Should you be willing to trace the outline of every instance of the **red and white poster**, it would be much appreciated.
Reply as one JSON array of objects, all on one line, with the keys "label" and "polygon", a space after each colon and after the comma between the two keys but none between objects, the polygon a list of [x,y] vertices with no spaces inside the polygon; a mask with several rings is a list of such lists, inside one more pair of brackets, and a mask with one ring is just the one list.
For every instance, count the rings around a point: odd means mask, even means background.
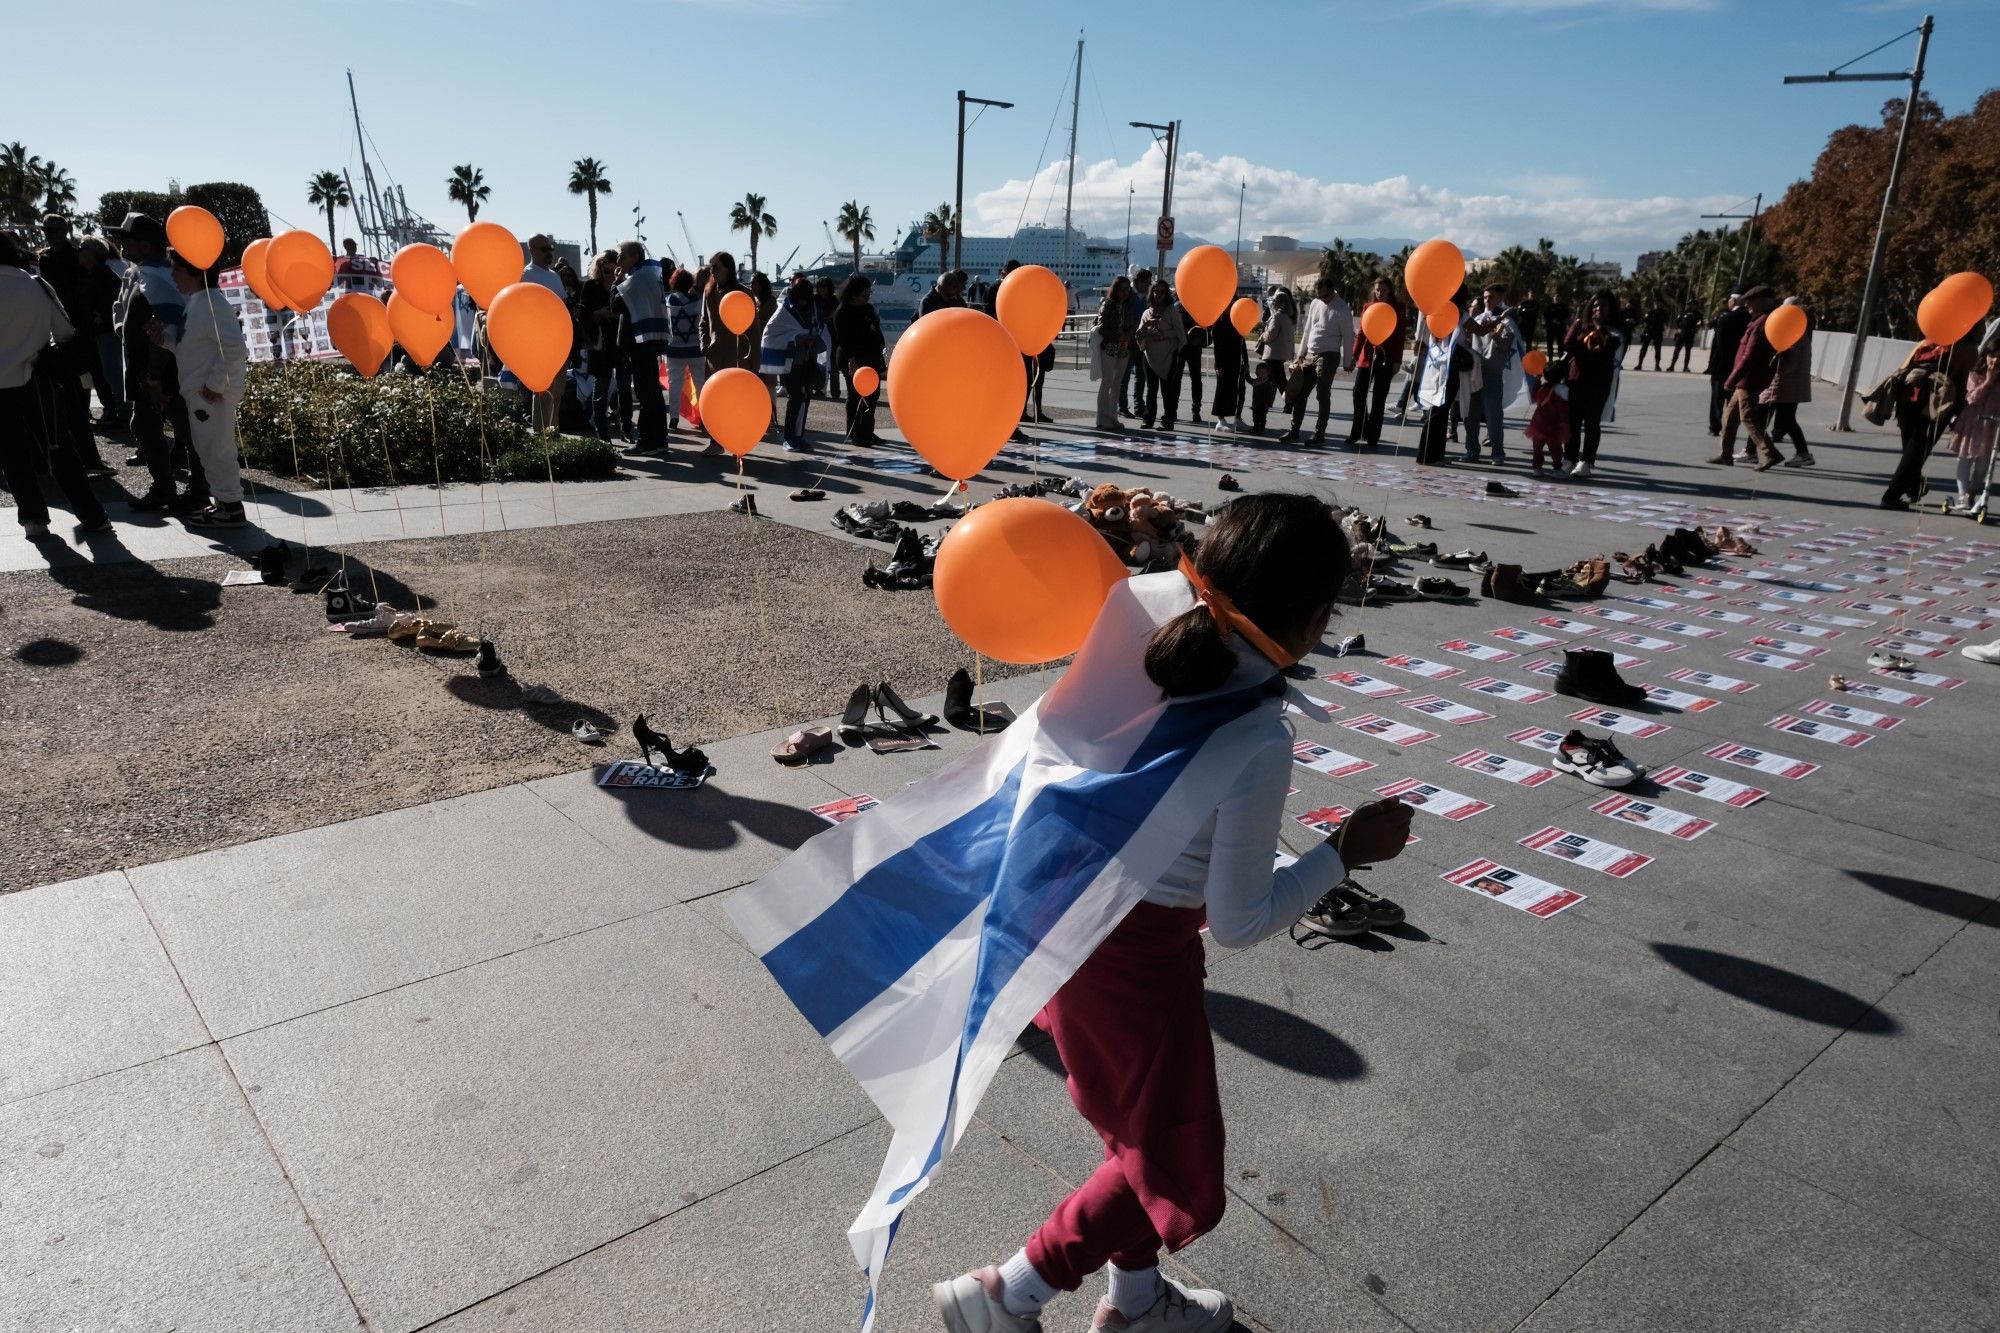
[{"label": "red and white poster", "polygon": [[1649,802],[1622,795],[1613,795],[1592,805],[1591,810],[1604,816],[1683,840],[1692,840],[1715,827],[1714,821],[1667,809]]},{"label": "red and white poster", "polygon": [[1877,731],[1889,731],[1900,725],[1903,719],[1897,716],[1860,708],[1845,703],[1813,699],[1801,705],[1802,711],[1840,723],[1847,723]]},{"label": "red and white poster", "polygon": [[1542,918],[1551,917],[1587,897],[1526,873],[1506,867],[1487,859],[1480,859],[1441,875],[1443,880]]},{"label": "red and white poster", "polygon": [[1766,723],[1769,728],[1848,748],[1858,748],[1872,740],[1872,733],[1788,714],[1780,714]]},{"label": "red and white poster", "polygon": [[1371,762],[1311,741],[1301,741],[1294,744],[1293,751],[1295,762],[1314,771],[1335,777],[1344,777],[1365,771],[1376,766]]},{"label": "red and white poster", "polygon": [[1725,741],[1703,752],[1709,757],[1791,780],[1801,779],[1817,771],[1820,765],[1790,758],[1760,749]]},{"label": "red and white poster", "polygon": [[1406,688],[1387,680],[1352,671],[1341,671],[1327,674],[1321,679],[1370,698],[1383,698],[1407,693]]},{"label": "red and white poster", "polygon": [[1803,660],[1752,648],[1732,650],[1727,656],[1733,659],[1773,669],[1792,671],[1806,669],[1810,664]]},{"label": "red and white poster", "polygon": [[1454,639],[1440,643],[1436,646],[1442,650],[1485,662],[1502,662],[1512,660],[1519,654],[1508,650],[1460,639]]},{"label": "red and white poster", "polygon": [[862,794],[851,796],[830,802],[809,807],[809,812],[818,816],[830,824],[839,825],[877,807],[881,802],[871,795]]},{"label": "red and white poster", "polygon": [[1548,826],[1520,840],[1520,845],[1607,875],[1614,878],[1626,878],[1652,862],[1652,857],[1554,826]]},{"label": "red and white poster", "polygon": [[1417,779],[1403,779],[1376,789],[1378,795],[1398,798],[1417,809],[1453,822],[1468,819],[1493,808],[1491,804]]},{"label": "red and white poster", "polygon": [[1438,735],[1376,714],[1366,714],[1339,724],[1344,728],[1381,739],[1399,747],[1409,747],[1435,739]]},{"label": "red and white poster", "polygon": [[1930,703],[1931,696],[1868,682],[1850,682],[1845,692],[1859,697],[1900,706],[1921,707]]},{"label": "red and white poster", "polygon": [[1432,695],[1423,695],[1399,702],[1401,706],[1451,724],[1462,725],[1491,719],[1494,715],[1440,696]]},{"label": "red and white poster", "polygon": [[1682,645],[1674,641],[1630,631],[1618,631],[1607,636],[1608,640],[1646,652],[1661,653],[1679,651]]},{"label": "red and white poster", "polygon": [[1558,638],[1538,633],[1518,627],[1508,626],[1491,631],[1492,636],[1513,642],[1530,649],[1546,647],[1562,641]]},{"label": "red and white poster", "polygon": [[1384,665],[1429,679],[1447,679],[1462,674],[1461,669],[1450,665],[1410,655],[1393,655],[1383,659]]},{"label": "red and white poster", "polygon": [[[1352,808],[1344,806],[1335,805],[1318,808],[1295,816],[1296,821],[1317,832],[1330,836],[1352,815]],[[1406,839],[1406,846],[1421,841],[1420,837],[1412,833]]]},{"label": "red and white poster", "polygon": [[1673,620],[1662,620],[1655,623],[1654,627],[1670,633],[1703,640],[1711,640],[1722,636],[1723,631],[1705,626],[1696,626],[1685,621]]},{"label": "red and white poster", "polygon": [[1598,707],[1588,707],[1568,715],[1571,720],[1641,739],[1653,737],[1669,731],[1670,727],[1664,724]]},{"label": "red and white poster", "polygon": [[1768,796],[1768,791],[1728,779],[1675,766],[1650,775],[1653,782],[1662,787],[1691,794],[1736,808],[1745,808]]},{"label": "red and white poster", "polygon": [[1684,668],[1667,673],[1670,680],[1735,694],[1746,693],[1757,688],[1757,683],[1698,669]]},{"label": "red and white poster", "polygon": [[1939,689],[1954,689],[1963,684],[1963,680],[1924,670],[1899,671],[1888,668],[1871,668],[1872,673],[1892,679]]},{"label": "red and white poster", "polygon": [[1671,708],[1684,713],[1699,713],[1717,706],[1718,701],[1707,697],[1660,686],[1647,686],[1646,697],[1648,701],[1659,706]]},{"label": "red and white poster", "polygon": [[1815,644],[1766,635],[1761,635],[1750,638],[1749,642],[1752,647],[1765,649],[1795,657],[1810,658],[1822,655],[1827,649]]},{"label": "red and white poster", "polygon": [[1531,727],[1508,735],[1508,739],[1527,746],[1553,754],[1559,748],[1564,734],[1541,728]]},{"label": "red and white poster", "polygon": [[1532,787],[1540,786],[1556,778],[1558,774],[1555,770],[1479,749],[1473,749],[1455,757],[1449,761],[1452,765],[1517,785]]},{"label": "red and white poster", "polygon": [[1603,633],[1603,627],[1554,615],[1535,618],[1533,623],[1548,628],[1556,629],[1562,634],[1569,637],[1591,636]]},{"label": "red and white poster", "polygon": [[1537,703],[1552,697],[1551,692],[1495,677],[1482,677],[1464,685],[1466,689],[1516,703],[1527,704]]}]

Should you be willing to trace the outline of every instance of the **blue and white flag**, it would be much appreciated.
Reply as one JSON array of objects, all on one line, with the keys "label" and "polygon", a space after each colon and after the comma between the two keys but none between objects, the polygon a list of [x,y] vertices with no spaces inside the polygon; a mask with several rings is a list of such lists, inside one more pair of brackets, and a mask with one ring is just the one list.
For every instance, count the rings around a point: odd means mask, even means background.
[{"label": "blue and white flag", "polygon": [[928,1184],[969,1123],[980,1098],[1023,1029],[1184,850],[1261,746],[1283,741],[1282,678],[1263,659],[1239,653],[1239,671],[1216,693],[1167,702],[1143,671],[1144,646],[1156,627],[1196,605],[1185,577],[1172,572],[1129,579],[1114,589],[1086,644],[1065,676],[1001,735],[881,805],[816,837],[729,903],[729,916],[788,996],[865,1089],[895,1133],[872,1195],[848,1231],[869,1288],[862,1328],[873,1323],[880,1277],[903,1210]]}]

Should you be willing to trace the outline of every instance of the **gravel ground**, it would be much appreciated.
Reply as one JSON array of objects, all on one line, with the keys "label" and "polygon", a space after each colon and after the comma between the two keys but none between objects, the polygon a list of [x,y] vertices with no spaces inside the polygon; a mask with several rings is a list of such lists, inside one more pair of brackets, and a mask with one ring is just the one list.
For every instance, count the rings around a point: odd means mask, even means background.
[{"label": "gravel ground", "polygon": [[[872,552],[781,524],[713,513],[488,534],[483,563],[476,536],[362,546],[384,598],[405,607],[420,593],[447,617],[493,636],[514,676],[481,682],[465,658],[433,658],[380,638],[352,641],[326,632],[319,598],[256,586],[221,589],[227,558],[97,566],[79,559],[44,570],[0,575],[0,721],[11,779],[0,799],[0,892],[139,864],[586,766],[608,752],[579,746],[567,732],[579,715],[618,729],[608,753],[624,754],[636,711],[684,745],[837,713],[858,680],[891,679],[907,698],[935,691],[970,656],[942,624],[930,594],[865,590],[858,575]],[[520,688],[545,683],[573,702],[547,708],[521,704]],[[367,592],[367,566],[353,562],[353,584]]]}]

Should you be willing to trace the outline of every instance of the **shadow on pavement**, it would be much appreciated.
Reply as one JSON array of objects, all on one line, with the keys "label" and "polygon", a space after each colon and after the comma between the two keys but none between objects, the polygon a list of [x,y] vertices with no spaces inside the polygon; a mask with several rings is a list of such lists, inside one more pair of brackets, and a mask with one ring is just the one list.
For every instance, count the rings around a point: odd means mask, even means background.
[{"label": "shadow on pavement", "polygon": [[1885,1036],[1901,1029],[1897,1022],[1854,995],[1793,972],[1724,953],[1681,945],[1654,943],[1650,946],[1659,957],[1693,978],[1734,997],[1782,1014],[1827,1026]]},{"label": "shadow on pavement", "polygon": [[677,847],[710,852],[736,846],[744,834],[776,847],[793,851],[828,827],[824,819],[796,807],[726,791],[712,780],[694,792],[664,792],[612,787],[598,790],[624,806],[625,814],[635,828],[649,836]]},{"label": "shadow on pavement", "polygon": [[[1348,1081],[1364,1077],[1368,1066],[1362,1056],[1334,1034],[1295,1014],[1252,999],[1210,989],[1204,1000],[1213,1035],[1254,1057],[1303,1075],[1331,1081]],[[1067,1071],[1051,1037],[1033,1025],[1020,1035],[1021,1053],[1050,1072],[1065,1076]]]},{"label": "shadow on pavement", "polygon": [[1952,887],[1895,875],[1849,870],[1850,877],[1891,897],[1951,917],[1999,929],[2000,920],[1988,911],[1995,905],[1995,899]]},{"label": "shadow on pavement", "polygon": [[11,656],[26,665],[34,667],[60,667],[74,664],[84,656],[84,650],[65,640],[44,637],[31,640],[20,645],[12,651]]}]

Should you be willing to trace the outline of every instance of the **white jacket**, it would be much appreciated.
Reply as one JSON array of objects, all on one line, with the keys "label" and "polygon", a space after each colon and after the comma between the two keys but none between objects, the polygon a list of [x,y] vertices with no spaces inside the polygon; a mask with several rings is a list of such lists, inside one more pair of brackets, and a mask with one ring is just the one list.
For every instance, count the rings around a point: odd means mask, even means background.
[{"label": "white jacket", "polygon": [[1337,294],[1330,303],[1317,297],[1310,304],[1299,333],[1298,352],[1299,357],[1325,356],[1351,370],[1354,335],[1353,315],[1347,305]]},{"label": "white jacket", "polygon": [[180,392],[195,407],[203,388],[232,401],[240,401],[245,385],[248,357],[246,340],[233,305],[218,289],[209,288],[186,299],[186,321],[177,328],[168,326],[166,333],[167,344],[174,349],[179,373]]}]

